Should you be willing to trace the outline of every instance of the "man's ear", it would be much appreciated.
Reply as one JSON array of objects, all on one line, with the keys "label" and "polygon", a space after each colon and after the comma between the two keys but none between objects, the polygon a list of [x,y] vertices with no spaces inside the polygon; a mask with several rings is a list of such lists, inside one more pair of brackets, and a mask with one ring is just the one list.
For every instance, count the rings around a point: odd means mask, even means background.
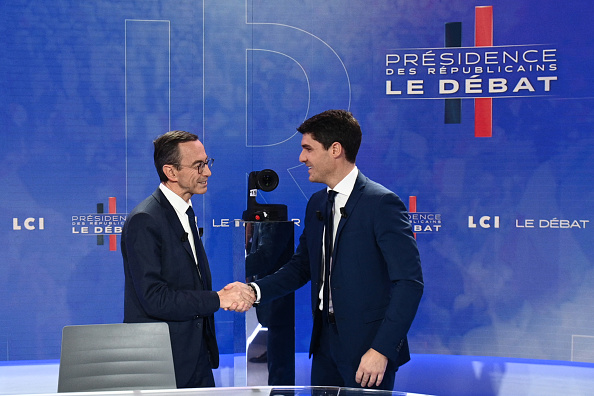
[{"label": "man's ear", "polygon": [[330,148],[330,153],[334,158],[338,158],[342,153],[343,155],[343,150],[342,145],[338,142],[333,142]]},{"label": "man's ear", "polygon": [[175,166],[168,164],[162,166],[164,167],[162,168],[163,172],[167,178],[171,181],[177,181],[178,177],[177,174],[178,170]]}]

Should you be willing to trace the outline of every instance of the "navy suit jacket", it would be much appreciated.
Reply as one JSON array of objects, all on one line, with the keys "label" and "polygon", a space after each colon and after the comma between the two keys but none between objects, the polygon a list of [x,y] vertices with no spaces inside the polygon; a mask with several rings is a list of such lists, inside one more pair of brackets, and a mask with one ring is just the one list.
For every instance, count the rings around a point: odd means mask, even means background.
[{"label": "navy suit jacket", "polygon": [[[407,334],[414,318],[423,292],[423,281],[419,254],[405,206],[398,196],[379,184],[372,181],[359,172],[354,188],[347,202],[336,233],[331,276],[331,289],[334,312],[340,340],[351,361],[357,362],[369,348],[373,348],[393,361],[397,367],[410,360],[407,338]],[[290,261],[274,274],[256,282],[261,289],[261,301],[265,302],[295,290],[311,281],[312,313],[318,309],[321,281],[322,239],[324,224],[319,215],[324,213],[327,197],[326,188],[312,195],[307,205],[303,231],[296,252]],[[314,326],[310,347],[310,355],[316,352],[321,328],[320,315],[314,315]]]},{"label": "navy suit jacket", "polygon": [[[177,386],[185,388],[196,369],[202,343],[206,342],[212,368],[218,368],[219,357],[214,325],[214,313],[219,309],[220,301],[217,293],[211,290],[211,275],[207,264],[206,278],[207,288],[203,288],[188,238],[174,209],[159,188],[154,193],[143,201],[128,215],[122,232],[121,247],[123,257],[125,277],[124,322],[130,323],[143,322],[164,321],[169,324]],[[197,246],[197,254],[202,254],[205,261],[204,249]],[[195,242],[202,247],[202,241]]]}]

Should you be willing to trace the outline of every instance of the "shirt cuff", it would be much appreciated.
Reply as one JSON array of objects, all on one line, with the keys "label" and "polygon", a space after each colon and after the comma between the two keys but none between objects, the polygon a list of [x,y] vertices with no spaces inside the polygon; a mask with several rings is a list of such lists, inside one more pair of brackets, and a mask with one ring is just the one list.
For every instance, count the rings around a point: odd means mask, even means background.
[{"label": "shirt cuff", "polygon": [[252,282],[248,283],[249,287],[250,285],[254,290],[256,295],[256,299],[255,304],[259,303],[261,298],[261,292],[259,287],[256,283]]}]

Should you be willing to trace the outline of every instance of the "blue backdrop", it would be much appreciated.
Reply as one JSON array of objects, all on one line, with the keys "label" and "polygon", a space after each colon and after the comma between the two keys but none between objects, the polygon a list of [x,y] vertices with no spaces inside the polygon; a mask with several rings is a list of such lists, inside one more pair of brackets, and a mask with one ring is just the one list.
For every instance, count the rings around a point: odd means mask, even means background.
[{"label": "blue backdrop", "polygon": [[[157,187],[158,179],[152,163],[152,139],[168,130],[180,129],[198,133],[215,161],[207,195],[193,197],[217,289],[232,281],[233,234],[246,204],[247,173],[272,167],[280,176],[279,188],[257,199],[264,202],[287,204],[298,236],[307,198],[322,186],[309,183],[305,167],[298,162],[301,137],[294,129],[308,117],[330,108],[350,109],[362,124],[363,144],[356,164],[366,175],[394,190],[409,206],[421,253],[426,289],[410,338],[413,353],[476,355],[594,362],[594,281],[592,215],[594,196],[594,108],[592,68],[594,41],[590,25],[594,5],[588,0],[549,1],[515,0],[468,1],[220,0],[137,1],[11,0],[0,4],[1,79],[0,122],[2,126],[0,219],[0,360],[57,359],[60,352],[61,329],[64,325],[121,322],[123,315],[123,274],[118,235],[127,213]],[[307,350],[310,327],[308,292],[300,291],[297,297],[297,350]],[[216,313],[221,353],[232,353],[232,313]]]}]

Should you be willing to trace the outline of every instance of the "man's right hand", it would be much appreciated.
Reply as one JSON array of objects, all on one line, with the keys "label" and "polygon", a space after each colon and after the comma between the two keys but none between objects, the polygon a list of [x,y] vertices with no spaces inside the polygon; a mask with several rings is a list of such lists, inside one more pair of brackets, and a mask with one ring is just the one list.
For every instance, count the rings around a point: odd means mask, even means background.
[{"label": "man's right hand", "polygon": [[238,312],[244,312],[250,309],[254,304],[256,297],[251,287],[246,284],[239,282],[235,282],[227,285],[221,290],[217,292],[220,299],[220,308],[227,310],[232,310]]}]

